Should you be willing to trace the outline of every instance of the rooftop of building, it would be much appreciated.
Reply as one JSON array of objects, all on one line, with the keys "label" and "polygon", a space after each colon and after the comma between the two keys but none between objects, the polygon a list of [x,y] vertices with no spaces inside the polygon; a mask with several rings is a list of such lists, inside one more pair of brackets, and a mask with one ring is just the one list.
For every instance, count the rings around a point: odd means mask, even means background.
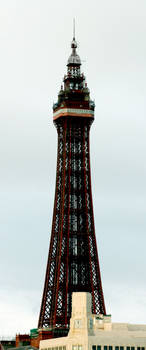
[{"label": "rooftop of building", "polygon": [[9,348],[9,350],[17,350],[15,349],[20,350],[39,350],[37,348],[30,345],[24,345],[26,346],[22,346]]},{"label": "rooftop of building", "polygon": [[139,350],[146,350],[146,325],[135,324],[121,323],[112,323],[111,319],[111,315],[93,315],[91,312],[91,297],[90,293],[82,293],[73,293],[72,302],[72,316],[70,320],[70,329],[69,333],[67,337],[57,338],[56,339],[44,340],[40,342],[40,349],[43,350],[83,350],[87,349],[96,350],[135,350],[136,347]]}]

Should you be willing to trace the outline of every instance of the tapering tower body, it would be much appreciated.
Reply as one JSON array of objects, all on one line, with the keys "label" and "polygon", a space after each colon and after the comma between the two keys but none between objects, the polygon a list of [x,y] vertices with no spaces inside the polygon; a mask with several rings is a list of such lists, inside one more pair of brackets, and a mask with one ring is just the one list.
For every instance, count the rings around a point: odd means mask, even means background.
[{"label": "tapering tower body", "polygon": [[92,308],[94,314],[106,314],[103,295],[100,272],[95,233],[91,188],[89,136],[90,127],[94,119],[94,102],[90,100],[90,94],[84,76],[80,71],[81,61],[76,51],[77,45],[74,37],[71,46],[72,52],[68,60],[67,67],[67,75],[64,76],[64,83],[58,95],[58,101],[53,107],[53,118],[58,134],[58,153],[57,164],[56,187],[54,208],[52,230],[47,268],[43,296],[38,327],[42,328],[46,327],[50,329],[52,337],[59,336],[62,329],[62,336],[68,331],[70,316],[71,318],[71,308],[72,292],[90,292],[92,296]]}]

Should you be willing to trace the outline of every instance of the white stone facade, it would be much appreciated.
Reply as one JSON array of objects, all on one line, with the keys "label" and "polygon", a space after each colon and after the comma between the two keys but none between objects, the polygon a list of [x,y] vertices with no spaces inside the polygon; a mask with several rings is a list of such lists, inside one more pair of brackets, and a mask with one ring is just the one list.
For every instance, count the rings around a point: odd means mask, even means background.
[{"label": "white stone facade", "polygon": [[70,330],[67,337],[64,337],[45,340],[40,341],[40,350],[146,350],[146,325],[135,325],[123,323],[111,323],[111,316],[95,315],[91,314],[91,297],[90,293],[80,292],[82,293],[73,293],[72,300],[72,316],[70,320]]}]

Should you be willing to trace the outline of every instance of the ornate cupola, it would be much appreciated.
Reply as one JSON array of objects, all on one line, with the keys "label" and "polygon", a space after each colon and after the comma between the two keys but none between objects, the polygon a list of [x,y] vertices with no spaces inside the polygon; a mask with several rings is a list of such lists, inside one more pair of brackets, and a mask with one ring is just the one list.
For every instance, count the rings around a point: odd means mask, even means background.
[{"label": "ornate cupola", "polygon": [[67,73],[64,77],[63,82],[64,84],[62,85],[58,95],[58,101],[53,106],[53,118],[54,120],[58,119],[61,115],[76,116],[76,115],[81,116],[94,118],[94,110],[95,106],[94,102],[90,100],[90,92],[87,86],[86,79],[83,72],[82,74],[80,69],[81,65],[81,60],[76,50],[77,48],[77,43],[74,36],[70,46],[72,50],[71,54],[68,59],[67,64]]}]

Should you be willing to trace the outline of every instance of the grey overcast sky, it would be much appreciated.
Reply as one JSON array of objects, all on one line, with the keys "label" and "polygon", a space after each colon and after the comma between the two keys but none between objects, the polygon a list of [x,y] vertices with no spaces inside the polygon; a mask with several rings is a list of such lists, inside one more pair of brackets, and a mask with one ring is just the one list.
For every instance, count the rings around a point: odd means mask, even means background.
[{"label": "grey overcast sky", "polygon": [[52,104],[56,99],[66,68],[66,63],[71,51],[72,29],[73,17],[76,17],[76,37],[78,44],[78,52],[82,60],[82,70],[86,75],[91,94],[96,104],[95,121],[91,129],[91,151],[92,187],[97,241],[107,313],[111,313],[113,321],[120,322],[146,323],[146,0],[60,0],[0,0],[0,337],[13,336],[18,332],[28,332],[30,328],[35,328],[37,324],[44,281],[51,228],[55,185],[57,137],[52,121]]}]

